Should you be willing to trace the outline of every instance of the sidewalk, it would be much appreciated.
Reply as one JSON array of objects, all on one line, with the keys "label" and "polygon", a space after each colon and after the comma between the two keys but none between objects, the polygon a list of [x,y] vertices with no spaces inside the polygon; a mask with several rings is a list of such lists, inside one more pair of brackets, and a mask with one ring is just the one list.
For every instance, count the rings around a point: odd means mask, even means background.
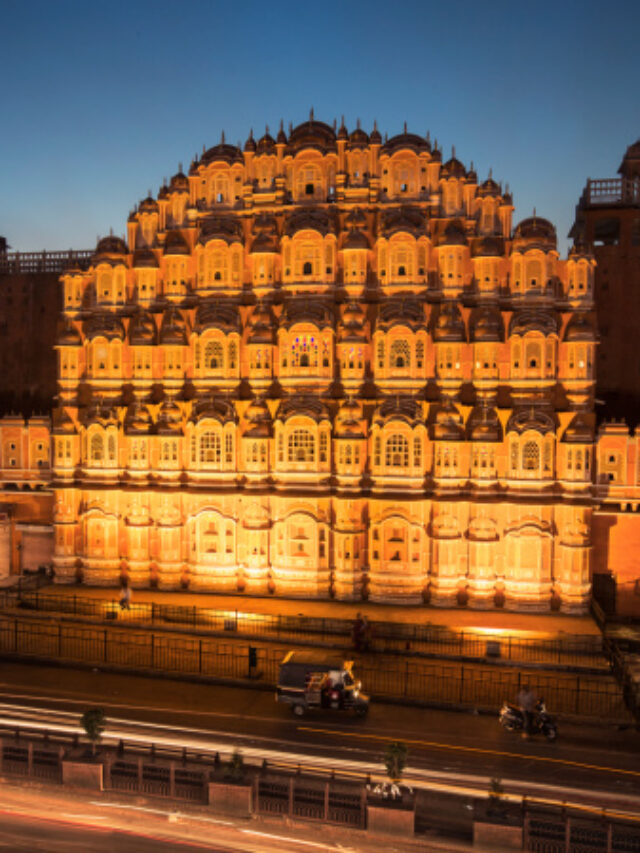
[{"label": "sidewalk", "polygon": [[[558,613],[531,614],[502,611],[476,611],[466,608],[437,608],[424,605],[396,605],[365,602],[340,602],[329,600],[313,600],[182,592],[170,592],[146,589],[133,591],[133,602],[141,604],[153,603],[178,607],[193,607],[241,614],[263,614],[287,616],[299,616],[353,621],[359,612],[370,621],[423,625],[438,625],[456,631],[471,631],[490,634],[506,634],[528,638],[548,638],[566,636],[600,636],[600,631],[592,616],[570,616]],[[117,603],[119,596],[118,588],[89,587],[82,585],[54,585],[39,589],[39,596],[66,596],[100,600]]]}]

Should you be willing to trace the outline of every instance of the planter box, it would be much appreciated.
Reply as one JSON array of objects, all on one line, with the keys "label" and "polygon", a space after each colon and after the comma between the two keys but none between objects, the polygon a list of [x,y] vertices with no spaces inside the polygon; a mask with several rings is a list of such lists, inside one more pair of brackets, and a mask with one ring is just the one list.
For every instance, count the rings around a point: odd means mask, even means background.
[{"label": "planter box", "polygon": [[398,837],[413,837],[415,830],[415,803],[413,800],[409,806],[367,802],[367,831],[373,834],[386,834]]},{"label": "planter box", "polygon": [[86,790],[103,791],[104,771],[103,764],[100,762],[85,761],[77,759],[63,759],[62,764],[62,779],[63,785]]},{"label": "planter box", "polygon": [[240,784],[228,782],[208,782],[208,804],[216,811],[227,815],[240,816],[249,816],[253,813],[252,788],[251,784]]},{"label": "planter box", "polygon": [[502,851],[523,850],[523,826],[504,823],[494,823],[474,820],[473,827],[473,849],[484,850],[488,853],[498,853]]}]

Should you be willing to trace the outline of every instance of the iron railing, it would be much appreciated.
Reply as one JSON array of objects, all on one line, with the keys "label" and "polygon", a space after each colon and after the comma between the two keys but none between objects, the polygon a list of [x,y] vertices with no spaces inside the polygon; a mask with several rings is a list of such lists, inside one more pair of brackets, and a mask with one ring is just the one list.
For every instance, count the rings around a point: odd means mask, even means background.
[{"label": "iron railing", "polygon": [[[272,688],[277,682],[279,666],[284,656],[295,644],[254,645],[258,665],[250,667],[249,644],[243,641],[121,626],[102,627],[59,621],[43,621],[33,616],[12,615],[0,613],[0,652],[8,656],[86,664],[120,670],[170,673],[181,676],[260,684]],[[442,707],[466,707],[493,710],[505,699],[516,695],[523,680],[527,680],[555,713],[629,721],[619,689],[611,675],[529,670],[524,667],[500,667],[485,663],[465,663],[405,657],[401,664],[397,656],[356,654],[356,671],[366,690],[376,698]]]},{"label": "iron railing", "polygon": [[75,267],[82,269],[87,269],[94,252],[90,250],[84,250],[76,251],[63,251],[20,252],[0,253],[0,274],[13,274],[54,273],[59,274],[70,268]]},{"label": "iron railing", "polygon": [[[348,619],[262,614],[193,606],[169,605],[153,602],[132,603],[129,610],[121,610],[116,602],[76,595],[55,594],[48,591],[10,589],[0,593],[0,610],[11,610],[18,606],[39,612],[57,614],[104,623],[111,622],[169,628],[194,630],[220,635],[279,642],[300,642],[319,645],[349,647],[352,642],[353,621]],[[443,625],[371,621],[371,650],[380,653],[401,653],[406,656],[444,657],[479,660],[489,659],[549,666],[607,669],[601,635],[572,635],[550,638],[531,638],[508,634],[451,629]]]}]

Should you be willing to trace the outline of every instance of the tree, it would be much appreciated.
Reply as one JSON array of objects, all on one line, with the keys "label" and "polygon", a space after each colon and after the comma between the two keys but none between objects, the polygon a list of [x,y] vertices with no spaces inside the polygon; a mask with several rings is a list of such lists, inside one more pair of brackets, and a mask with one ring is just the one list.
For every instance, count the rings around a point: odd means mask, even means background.
[{"label": "tree", "polygon": [[390,742],[387,747],[384,758],[384,762],[389,779],[395,783],[399,782],[407,763],[408,750],[406,745],[401,742]]},{"label": "tree", "polygon": [[105,711],[101,708],[93,708],[84,712],[81,719],[81,724],[92,746],[92,755],[95,756],[96,752],[96,746],[99,742],[106,725]]},{"label": "tree", "polygon": [[230,758],[225,772],[225,776],[234,782],[241,782],[244,776],[244,760],[241,752],[236,748]]}]

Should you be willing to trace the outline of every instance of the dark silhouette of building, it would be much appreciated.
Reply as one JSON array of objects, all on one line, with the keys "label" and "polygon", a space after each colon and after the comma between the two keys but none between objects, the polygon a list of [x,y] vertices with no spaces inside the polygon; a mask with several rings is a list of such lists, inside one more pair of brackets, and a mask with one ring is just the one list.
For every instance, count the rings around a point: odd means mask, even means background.
[{"label": "dark silhouette of building", "polygon": [[588,180],[576,210],[575,222],[570,234],[576,242],[584,242],[592,246],[597,264],[595,276],[595,288],[600,340],[597,368],[597,396],[606,405],[598,407],[600,416],[623,417],[630,423],[640,422],[640,350],[638,346],[638,322],[640,318],[640,139],[627,149],[618,171],[620,177],[601,180]]}]

